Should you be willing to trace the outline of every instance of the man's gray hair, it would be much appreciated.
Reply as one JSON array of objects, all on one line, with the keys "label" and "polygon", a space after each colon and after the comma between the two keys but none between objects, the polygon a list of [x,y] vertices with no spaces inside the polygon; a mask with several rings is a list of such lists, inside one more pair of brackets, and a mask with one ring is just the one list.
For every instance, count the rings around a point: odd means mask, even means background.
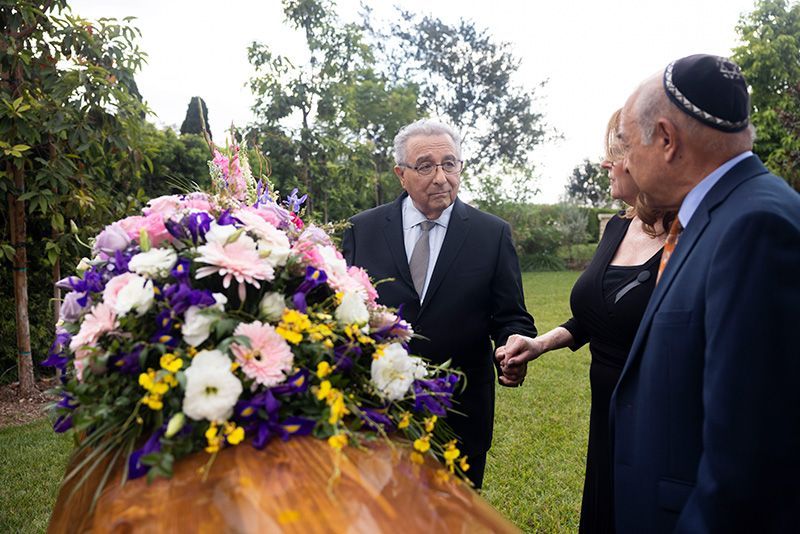
[{"label": "man's gray hair", "polygon": [[461,138],[457,132],[450,126],[432,119],[420,119],[402,128],[394,138],[394,155],[396,164],[406,164],[406,149],[407,142],[411,137],[418,136],[424,136],[447,135],[452,139],[456,152],[457,158],[462,159],[461,144]]}]

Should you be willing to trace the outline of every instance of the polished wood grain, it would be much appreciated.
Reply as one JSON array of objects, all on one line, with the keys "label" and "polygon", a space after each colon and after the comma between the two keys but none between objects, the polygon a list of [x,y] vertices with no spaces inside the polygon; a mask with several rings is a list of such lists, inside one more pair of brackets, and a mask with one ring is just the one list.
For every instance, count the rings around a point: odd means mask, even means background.
[{"label": "polished wood grain", "polygon": [[362,532],[465,532],[519,532],[516,528],[501,516],[465,483],[445,474],[441,465],[429,458],[421,465],[411,463],[408,448],[379,442],[362,449],[347,446],[339,455],[323,441],[305,436],[285,442],[274,441],[261,452],[246,443],[224,450],[219,454],[205,480],[201,474],[209,455],[199,452],[178,462],[172,479],[156,481],[149,485],[143,478],[120,485],[121,469],[117,469],[105,487],[92,514],[87,513],[93,492],[102,474],[102,469],[72,496],[75,480],[62,485],[47,531],[54,533],[91,532],[165,532],[275,532],[298,533]]}]

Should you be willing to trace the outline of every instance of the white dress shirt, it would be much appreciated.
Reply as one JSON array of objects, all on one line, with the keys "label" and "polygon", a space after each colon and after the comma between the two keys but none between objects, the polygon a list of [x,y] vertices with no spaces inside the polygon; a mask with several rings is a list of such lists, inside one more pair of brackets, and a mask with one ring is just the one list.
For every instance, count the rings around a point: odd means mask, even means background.
[{"label": "white dress shirt", "polygon": [[[432,274],[445,237],[453,207],[452,204],[444,210],[438,219],[430,221],[436,223],[429,231],[429,261],[420,302],[424,301]],[[402,209],[402,214],[404,242],[407,258],[409,262],[415,246],[422,232],[419,224],[427,219],[414,205],[412,200],[408,196],[403,200]]]}]

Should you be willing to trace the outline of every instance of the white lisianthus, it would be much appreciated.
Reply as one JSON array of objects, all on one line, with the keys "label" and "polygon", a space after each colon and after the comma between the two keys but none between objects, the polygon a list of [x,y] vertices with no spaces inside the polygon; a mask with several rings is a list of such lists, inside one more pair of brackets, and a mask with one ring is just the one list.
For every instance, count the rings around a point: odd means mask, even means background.
[{"label": "white lisianthus", "polygon": [[144,315],[150,308],[153,304],[155,296],[153,282],[141,276],[132,274],[126,284],[118,293],[114,305],[114,310],[118,316],[123,316],[135,310],[138,316]]},{"label": "white lisianthus", "polygon": [[386,347],[380,357],[372,361],[371,370],[371,381],[382,398],[392,401],[401,399],[405,396],[415,379],[424,378],[427,373],[424,362],[418,357],[409,356],[401,344],[395,343]]},{"label": "white lisianthus", "polygon": [[260,316],[268,321],[273,322],[280,320],[286,307],[284,298],[281,294],[273,292],[267,292],[262,298],[259,305]]},{"label": "white lisianthus", "polygon": [[185,370],[186,382],[185,395],[183,401],[183,412],[190,418],[196,420],[225,421],[232,415],[234,406],[243,390],[241,382],[231,371],[231,360],[219,350],[200,351],[193,359],[189,368]]},{"label": "white lisianthus", "polygon": [[220,225],[215,222],[217,221],[212,221],[209,230],[205,235],[206,242],[211,243],[218,243],[222,245],[226,244],[228,239],[238,230],[234,225]]},{"label": "white lisianthus", "polygon": [[139,253],[132,257],[128,266],[130,271],[138,273],[149,278],[164,278],[169,276],[171,270],[177,262],[177,254],[173,248],[169,247],[167,248],[152,248],[148,251]]},{"label": "white lisianthus", "polygon": [[369,312],[362,298],[355,292],[348,292],[343,295],[341,304],[335,309],[335,316],[340,325],[344,326],[352,324],[363,325],[369,321]]},{"label": "white lisianthus", "polygon": [[329,278],[333,277],[337,279],[346,278],[347,276],[347,263],[341,256],[333,246],[320,246],[316,249],[323,260],[324,264],[323,270],[328,274]]},{"label": "white lisianthus", "polygon": [[220,318],[220,312],[224,311],[224,306],[227,302],[227,297],[220,293],[213,293],[216,304],[210,307],[203,308],[196,306],[191,306],[186,310],[183,324],[181,328],[182,334],[185,342],[190,345],[196,347],[203,343],[209,336],[212,325]]}]

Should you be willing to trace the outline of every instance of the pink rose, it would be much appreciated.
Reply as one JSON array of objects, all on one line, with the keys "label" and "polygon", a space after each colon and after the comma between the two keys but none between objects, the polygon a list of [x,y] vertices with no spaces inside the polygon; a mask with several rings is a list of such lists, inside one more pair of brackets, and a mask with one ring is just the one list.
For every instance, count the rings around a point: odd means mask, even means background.
[{"label": "pink rose", "polygon": [[169,219],[174,213],[180,209],[181,205],[181,198],[176,195],[166,195],[153,199],[149,201],[147,207],[143,210],[143,214],[146,216],[156,213],[160,214],[165,219]]}]

